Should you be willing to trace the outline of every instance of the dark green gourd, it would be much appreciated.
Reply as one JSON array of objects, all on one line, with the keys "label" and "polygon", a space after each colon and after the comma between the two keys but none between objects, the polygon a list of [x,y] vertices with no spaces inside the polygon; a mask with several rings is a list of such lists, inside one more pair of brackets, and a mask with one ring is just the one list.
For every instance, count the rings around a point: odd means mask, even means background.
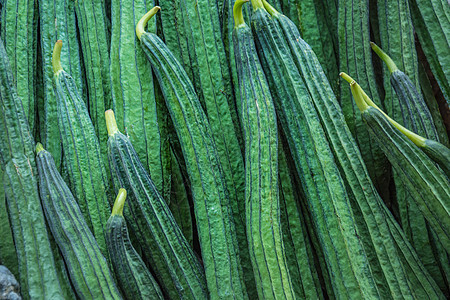
[{"label": "dark green gourd", "polygon": [[127,222],[138,239],[141,247],[145,250],[144,255],[149,265],[153,269],[164,292],[171,298],[204,298],[207,294],[203,267],[179,228],[167,204],[157,190],[155,185],[141,162],[129,139],[118,130],[113,111],[109,110],[105,113],[109,137],[108,142],[108,155],[115,188],[117,190],[122,187],[129,191],[127,205],[124,210]]},{"label": "dark green gourd", "polygon": [[141,42],[141,46],[152,66],[160,85],[182,149],[187,171],[191,185],[196,220],[208,288],[211,297],[229,297],[233,295],[238,298],[246,298],[246,292],[240,263],[238,246],[230,200],[228,195],[220,161],[210,126],[193,86],[188,76],[181,65],[163,42],[154,34],[144,31],[144,27],[149,18],[155,14],[160,7],[156,7],[145,16],[141,20],[137,27],[137,35]]},{"label": "dark green gourd", "polygon": [[101,252],[99,247],[83,216],[75,199],[57,169],[53,158],[49,152],[45,151],[42,145],[38,143],[36,147],[40,194],[46,218],[51,231],[66,263],[71,281],[78,296],[83,299],[91,298],[94,299],[123,299],[115,284],[112,272],[109,269],[106,259]]},{"label": "dark green gourd", "polygon": [[120,287],[123,293],[127,299],[160,299],[164,299],[160,288],[131,243],[128,233],[126,222],[124,218],[123,213],[126,197],[126,190],[121,188],[118,194],[113,207],[112,213],[106,225],[105,233],[108,249],[113,267]]},{"label": "dark green gourd", "polygon": [[[242,11],[242,5],[249,0],[239,0],[235,2],[233,13],[235,21],[233,36],[234,51],[241,99],[241,118],[245,143],[245,183],[246,227],[251,259],[259,298],[294,299],[294,290],[288,270],[282,234],[280,216],[280,206],[278,182],[278,138],[276,114],[268,84],[261,66],[253,39],[251,29],[244,21]],[[253,299],[257,296],[249,293],[249,297]]]}]

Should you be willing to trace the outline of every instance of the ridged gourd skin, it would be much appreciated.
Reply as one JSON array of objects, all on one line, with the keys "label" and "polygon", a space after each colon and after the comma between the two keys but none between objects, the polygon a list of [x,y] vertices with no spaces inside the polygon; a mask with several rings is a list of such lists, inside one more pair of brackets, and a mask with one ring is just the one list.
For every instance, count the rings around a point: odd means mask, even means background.
[{"label": "ridged gourd skin", "polygon": [[143,26],[137,32],[146,55],[152,65],[161,88],[181,146],[191,186],[200,245],[210,297],[214,299],[226,298],[234,295],[238,298],[246,298],[246,292],[241,267],[231,204],[226,188],[221,163],[219,159],[211,129],[208,121],[189,78],[181,65],[163,42],[156,35],[143,31]]},{"label": "ridged gourd skin", "polygon": [[218,156],[220,160],[226,187],[228,191],[233,215],[242,268],[244,272],[244,280],[248,282],[245,273],[250,262],[248,246],[245,229],[245,172],[243,154],[243,142],[240,121],[237,115],[236,103],[228,61],[223,41],[218,8],[223,6],[212,0],[187,0],[185,5],[186,13],[190,25],[189,29],[192,33],[194,52],[198,68],[200,86],[194,86],[201,103],[204,103],[204,108],[213,135]]},{"label": "ridged gourd skin", "polygon": [[159,192],[169,201],[170,181],[170,172],[165,168],[168,164],[164,161],[168,156],[170,160],[170,153],[164,154],[169,148],[164,148],[163,143],[164,136],[161,135],[160,120],[164,113],[158,110],[151,67],[139,45],[139,41],[135,34],[135,27],[140,17],[148,11],[151,1],[143,0],[111,0],[111,7],[112,25],[110,58],[111,62],[110,70],[112,93],[115,113],[118,117],[119,127],[124,128],[124,132],[129,138],[146,169],[149,173]]},{"label": "ridged gourd skin", "polygon": [[318,115],[307,89],[296,67],[286,40],[280,27],[258,1],[252,1],[254,8],[252,15],[252,27],[259,55],[273,96],[279,119],[286,136],[307,201],[308,208],[312,215],[321,246],[324,252],[336,297],[360,298],[365,297],[382,297],[383,291],[378,290],[383,287],[378,284],[372,271],[351,209],[343,178],[340,174]]},{"label": "ridged gourd skin", "polygon": [[87,92],[89,96],[89,111],[100,145],[103,159],[105,164],[107,164],[107,132],[104,120],[104,111],[113,107],[113,102],[111,90],[110,63],[110,57],[109,53],[110,45],[110,34],[108,31],[109,25],[106,16],[105,5],[105,1],[101,0],[79,0],[75,2],[75,8],[83,57],[84,67],[86,72]]},{"label": "ridged gourd skin", "polygon": [[31,132],[34,133],[35,129],[36,105],[36,61],[37,45],[36,41],[37,21],[35,14],[37,7],[35,0],[9,0],[2,2],[1,17],[2,23],[0,35],[9,58],[12,73],[18,96],[22,100],[22,104],[29,126]]},{"label": "ridged gourd skin", "polygon": [[41,89],[37,101],[39,120],[39,133],[43,144],[52,155],[58,168],[62,165],[62,147],[60,139],[60,133],[58,129],[56,95],[53,83],[53,72],[51,60],[54,43],[58,40],[64,40],[66,45],[62,51],[62,56],[61,60],[67,71],[74,79],[80,95],[84,95],[83,99],[87,100],[85,88],[84,74],[82,73],[81,58],[81,51],[78,41],[78,37],[74,9],[75,1],[67,0],[61,0],[57,1],[49,0],[38,0],[39,14],[39,38],[40,52],[38,65],[42,68],[38,70],[39,76],[42,76],[42,82],[39,88]]},{"label": "ridged gourd skin", "polygon": [[106,240],[112,263],[117,279],[119,285],[126,299],[160,299],[164,299],[160,288],[143,261],[132,245],[128,233],[126,222],[123,214],[123,210],[126,198],[126,193],[125,189],[120,189],[114,204],[111,216],[108,220],[105,231]]},{"label": "ridged gourd skin", "polygon": [[[390,55],[373,43],[370,44],[374,51],[384,62],[385,68],[388,72],[385,77],[389,79],[389,86],[384,89],[393,89],[396,95],[390,95],[390,99],[384,99],[387,114],[402,125],[416,133],[429,139],[439,140],[439,137],[433,119],[425,101],[416,88],[420,84],[417,82],[414,84],[408,75],[399,69]],[[419,256],[431,275],[443,291],[448,289],[445,279],[441,273],[442,265],[448,264],[448,258],[440,261],[440,257],[439,252],[445,251],[440,243],[435,240],[425,220],[400,177],[394,168],[393,172],[396,191],[396,200],[398,208],[398,213],[403,230]],[[417,60],[412,59],[408,59],[408,50],[404,50],[404,56],[396,53],[395,42],[391,42],[389,50],[395,55],[404,68],[414,69],[411,65],[415,63],[415,72],[411,72],[414,78],[418,79]],[[444,168],[446,164],[450,168],[450,150],[446,147],[437,142],[430,140],[426,140],[430,142],[423,149],[431,149],[430,154],[436,153],[446,161],[442,166]],[[397,46],[403,49],[408,47]]]},{"label": "ridged gourd skin", "polygon": [[287,263],[296,299],[324,299],[324,296],[319,278],[318,271],[315,265],[315,260],[311,244],[303,214],[299,201],[300,196],[291,173],[286,156],[288,149],[279,140],[278,153],[279,185],[280,193],[281,223]]},{"label": "ridged gourd skin", "polygon": [[66,263],[71,281],[78,296],[82,299],[123,299],[114,281],[113,275],[108,266],[108,264],[86,222],[83,217],[76,201],[57,169],[54,161],[50,153],[43,149],[42,145],[38,143],[36,150],[36,155],[39,177],[39,188],[45,215],[50,229]]},{"label": "ridged gourd skin", "polygon": [[450,183],[449,179],[435,164],[430,158],[398,129],[396,125],[393,125],[386,115],[374,104],[370,98],[354,80],[351,85],[353,95],[372,135],[377,138],[378,142],[389,159],[398,172],[412,197],[447,252],[449,251],[450,243],[449,232],[450,234],[450,218],[449,207],[450,191],[449,187]]},{"label": "ridged gourd skin", "polygon": [[[369,21],[369,0],[339,0],[338,30],[339,50],[339,71],[351,74],[358,74],[355,78],[375,101],[379,101],[378,91],[376,86],[375,75],[371,57]],[[383,200],[387,201],[389,194],[390,165],[388,161],[381,150],[373,139],[368,133],[357,107],[352,100],[348,87],[345,84],[340,87],[340,102],[346,122],[358,145],[365,164],[371,178]]]},{"label": "ridged gourd skin", "polygon": [[108,257],[104,233],[104,229],[109,216],[110,207],[108,201],[110,188],[108,177],[101,155],[100,144],[85,103],[79,93],[74,79],[62,68],[60,58],[62,47],[62,40],[55,43],[52,62],[54,74],[54,84],[57,100],[57,121],[64,153],[64,166],[68,173],[68,184],[80,208],[86,222],[94,235],[103,254]]},{"label": "ridged gourd skin", "polygon": [[194,237],[193,236],[193,223],[188,193],[188,182],[184,181],[181,168],[180,166],[181,162],[179,162],[171,150],[172,159],[171,160],[171,177],[172,181],[171,188],[171,197],[169,207],[176,221],[188,242],[193,248]]},{"label": "ridged gourd skin", "polygon": [[[251,28],[245,24],[242,12],[242,5],[248,1],[238,0],[234,6],[235,27],[233,33],[233,39],[235,58],[241,98],[241,120],[244,134],[245,148],[245,184],[246,226],[248,245],[259,299],[294,299],[295,295],[288,269],[283,240],[280,217],[280,206],[278,182],[278,141],[277,122],[275,110],[269,87],[260,63],[252,35]],[[258,295],[249,293],[251,300]]]},{"label": "ridged gourd skin", "polygon": [[176,222],[168,206],[157,190],[141,162],[129,139],[118,131],[113,112],[110,110],[105,113],[109,135],[108,144],[108,155],[114,183],[116,190],[121,187],[129,191],[127,205],[124,210],[127,222],[138,239],[148,264],[154,270],[156,277],[164,291],[170,298],[207,298],[206,282],[203,269],[199,260],[188,243]]},{"label": "ridged gourd skin", "polygon": [[[392,251],[398,242],[391,236],[389,226],[385,219],[393,216],[385,213],[386,208],[371,182],[358,148],[346,124],[341,110],[331,87],[313,50],[301,37],[295,25],[285,16],[275,11],[272,12],[274,19],[278,21],[289,44],[295,64],[304,79],[326,133],[336,159],[341,169],[341,174],[345,175],[343,179],[348,187],[352,209],[359,229],[364,233],[360,235],[372,265],[373,272],[377,272],[379,280],[385,287],[385,293],[399,296],[411,294],[410,288],[413,276],[399,268],[403,260],[397,255],[397,251]],[[411,261],[407,262],[416,266],[421,263],[415,258],[408,256]],[[420,276],[425,277],[426,273],[419,272]],[[265,6],[269,5],[264,1]]]},{"label": "ridged gourd skin", "polygon": [[34,155],[33,146],[34,142],[22,104],[14,84],[12,72],[3,42],[0,40],[0,133],[0,160],[3,172],[3,181],[8,209],[8,213],[17,254],[20,286],[23,292],[21,296],[25,299],[40,299],[47,297],[54,299],[63,299],[63,294],[56,268],[38,192],[36,175],[37,171]]},{"label": "ridged gourd skin", "polygon": [[424,52],[432,72],[436,79],[448,105],[450,105],[450,56],[447,54],[450,53],[450,7],[447,0],[410,0],[410,4],[411,12],[414,28],[421,46]]}]

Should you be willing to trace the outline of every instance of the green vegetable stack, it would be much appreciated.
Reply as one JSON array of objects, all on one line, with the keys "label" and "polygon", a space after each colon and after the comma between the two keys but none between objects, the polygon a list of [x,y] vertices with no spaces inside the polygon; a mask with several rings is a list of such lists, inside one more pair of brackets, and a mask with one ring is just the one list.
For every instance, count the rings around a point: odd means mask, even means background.
[{"label": "green vegetable stack", "polygon": [[185,0],[163,1],[131,0],[0,0],[0,261],[10,272],[0,273],[0,290],[18,289],[23,299],[415,299],[450,299],[450,108],[450,33],[450,5],[444,0],[357,1],[353,0]]}]

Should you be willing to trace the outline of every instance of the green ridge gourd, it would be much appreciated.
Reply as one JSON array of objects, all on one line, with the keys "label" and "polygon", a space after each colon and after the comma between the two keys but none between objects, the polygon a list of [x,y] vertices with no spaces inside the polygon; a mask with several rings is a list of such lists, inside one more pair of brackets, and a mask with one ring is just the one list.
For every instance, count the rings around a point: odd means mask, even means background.
[{"label": "green ridge gourd", "polygon": [[[391,98],[390,105],[386,105],[387,114],[400,121],[400,123],[413,131],[430,139],[429,144],[441,146],[442,151],[433,151],[448,161],[444,165],[450,166],[450,150],[446,147],[432,140],[440,140],[430,112],[421,94],[417,91],[416,87],[410,79],[404,72],[400,71],[390,56],[372,42],[371,47],[384,62],[389,72],[390,82],[397,95]],[[443,261],[439,262],[439,251],[432,249],[436,247],[442,251],[442,246],[433,241],[432,235],[419,209],[415,204],[407,191],[406,187],[394,169],[394,180],[396,187],[396,199],[399,210],[399,214],[403,229],[409,240],[414,246],[422,261],[442,290],[445,290],[447,285],[440,271],[440,264],[448,264],[448,258]]]},{"label": "green ridge gourd", "polygon": [[448,205],[448,199],[450,199],[449,180],[447,176],[440,170],[436,166],[433,161],[399,130],[400,125],[396,122],[392,120],[374,104],[370,98],[355,81],[348,77],[347,81],[351,82],[352,93],[371,133],[376,136],[379,143],[393,165],[398,171],[399,175],[407,187],[409,192],[422,213],[436,233],[444,248],[448,253],[450,245],[449,241],[450,223],[450,215]]},{"label": "green ridge gourd", "polygon": [[376,282],[370,266],[350,205],[344,182],[340,174],[319,118],[307,89],[296,67],[286,40],[281,29],[276,22],[265,9],[261,1],[253,0],[252,27],[255,38],[259,56],[273,96],[278,117],[286,136],[307,201],[308,208],[312,215],[315,228],[319,237],[320,244],[324,251],[325,257],[336,297],[352,298],[371,297],[380,297],[384,294],[382,285]]},{"label": "green ridge gourd", "polygon": [[164,160],[168,155],[163,154],[164,149],[159,122],[162,112],[158,111],[156,103],[154,86],[150,63],[146,59],[142,49],[138,46],[139,42],[135,34],[135,27],[141,16],[147,12],[150,4],[148,0],[111,0],[112,15],[111,58],[110,72],[111,78],[112,96],[114,100],[114,110],[120,123],[120,128],[124,128],[124,132],[129,138],[145,167],[159,191],[168,201],[169,197],[168,190],[169,170],[164,168],[167,164]]},{"label": "green ridge gourd", "polygon": [[[278,139],[276,115],[274,106],[267,82],[260,64],[252,36],[251,28],[244,21],[242,11],[242,5],[249,0],[236,0],[233,11],[235,23],[233,39],[236,67],[238,74],[240,93],[242,102],[241,115],[245,144],[245,180],[246,228],[251,260],[259,299],[294,299],[294,289],[289,275],[282,234],[280,216],[280,205],[278,183]],[[249,297],[253,299],[257,296],[249,293]]]},{"label": "green ridge gourd", "polygon": [[112,213],[107,223],[105,233],[109,252],[111,256],[111,259],[117,279],[123,293],[127,299],[160,299],[164,299],[160,288],[131,243],[128,233],[126,222],[124,218],[123,213],[126,197],[126,190],[121,188],[118,194],[113,207]]},{"label": "green ridge gourd", "polygon": [[[389,227],[385,218],[393,218],[389,214],[385,216],[385,207],[373,186],[366,170],[357,146],[346,124],[336,98],[317,58],[311,48],[300,36],[294,24],[285,16],[274,10],[265,0],[264,5],[281,27],[291,50],[295,64],[305,81],[308,90],[312,97],[314,104],[335,156],[348,187],[351,204],[359,228],[363,233],[361,237],[371,261],[371,266],[374,272],[378,272],[377,279],[382,283],[389,285],[390,293],[397,296],[410,294],[408,284],[416,274],[408,280],[408,273],[397,267],[403,262],[396,252],[391,251],[396,245],[397,241],[391,236]],[[409,257],[411,264],[418,268],[418,259]],[[424,277],[423,271],[418,271],[419,276]]]},{"label": "green ridge gourd", "polygon": [[[240,122],[238,118],[233,86],[227,58],[222,38],[219,14],[216,1],[204,0],[187,0],[185,5],[186,15],[189,21],[193,39],[194,53],[197,62],[200,85],[196,91],[204,106],[208,121],[213,134],[216,148],[221,164],[226,186],[229,196],[234,219],[236,235],[238,240],[239,254],[243,270],[250,261],[245,230],[245,207],[244,203],[245,191],[245,177],[244,168],[242,136]],[[248,282],[245,276],[244,281]]]},{"label": "green ridge gourd", "polygon": [[[369,23],[369,0],[339,0],[338,32],[339,46],[339,71],[357,75],[357,79],[368,92],[370,96],[378,102],[379,99],[371,57]],[[351,96],[347,86],[341,86],[340,91],[340,102],[345,118],[346,122],[358,145],[365,164],[372,180],[381,196],[386,202],[388,197],[389,175],[390,168],[389,163],[376,143],[369,135],[356,106],[351,100]]]},{"label": "green ridge gourd", "polygon": [[55,43],[52,60],[55,90],[57,98],[57,118],[64,154],[63,162],[68,174],[68,184],[74,196],[89,227],[92,231],[103,254],[108,258],[104,230],[110,210],[108,199],[109,193],[109,182],[101,154],[99,141],[85,104],[79,93],[74,80],[61,66],[61,58],[62,40]]},{"label": "green ridge gourd", "polygon": [[78,28],[80,33],[80,38],[83,60],[86,73],[87,90],[89,107],[89,113],[97,135],[101,149],[104,162],[107,165],[107,132],[104,120],[104,111],[114,106],[111,90],[110,61],[110,56],[109,52],[110,46],[110,36],[108,22],[106,16],[104,0],[76,0],[75,7]]},{"label": "green ridge gourd", "polygon": [[38,192],[36,176],[37,172],[33,149],[34,142],[22,104],[15,87],[12,73],[8,58],[2,41],[0,41],[0,133],[0,160],[2,164],[3,176],[2,180],[4,185],[9,217],[18,261],[19,279],[23,299],[43,299],[47,297],[53,299],[64,299],[56,268]]},{"label": "green ridge gourd", "polygon": [[291,175],[286,156],[288,149],[279,142],[278,160],[279,176],[281,219],[287,264],[295,293],[296,299],[324,299],[324,297],[319,279],[318,272],[314,264],[314,257],[305,222],[302,213],[294,180]]},{"label": "green ridge gourd", "polygon": [[35,130],[36,100],[36,61],[37,45],[36,40],[37,22],[35,16],[36,4],[35,0],[6,0],[2,2],[2,13],[1,17],[2,23],[0,35],[5,47],[9,59],[14,82],[19,97],[22,101],[23,108],[31,131],[33,134]]},{"label": "green ridge gourd", "polygon": [[164,292],[171,298],[205,298],[207,294],[206,285],[203,269],[198,259],[180,230],[168,206],[154,185],[139,158],[129,139],[118,130],[113,111],[109,110],[105,112],[108,134],[108,155],[115,188],[123,187],[130,192],[128,196],[129,200],[125,212],[127,220],[142,247],[145,251],[144,255],[148,262],[155,272],[157,278]]},{"label": "green ridge gourd", "polygon": [[136,31],[142,47],[154,70],[160,85],[182,149],[191,186],[200,245],[205,268],[206,278],[210,295],[213,299],[225,298],[234,295],[238,298],[246,298],[246,292],[242,272],[233,217],[230,200],[226,189],[225,180],[210,126],[192,84],[183,68],[166,46],[156,35],[144,31],[144,27],[149,18],[155,14],[159,7],[155,7],[141,19]]},{"label": "green ridge gourd", "polygon": [[47,222],[66,263],[71,281],[78,296],[83,299],[122,299],[119,291],[115,284],[113,276],[108,267],[108,263],[102,254],[99,247],[82,214],[71,192],[59,173],[52,157],[50,153],[45,150],[39,142],[36,147],[37,152],[36,156],[39,175],[39,182],[40,194]]},{"label": "green ridge gourd", "polygon": [[188,197],[188,183],[184,181],[181,170],[180,163],[175,156],[171,150],[172,159],[171,168],[171,177],[172,181],[171,188],[171,199],[169,205],[169,207],[176,221],[188,242],[192,248],[194,239],[193,236],[193,222],[191,214],[189,198]]},{"label": "green ridge gourd", "polygon": [[450,105],[450,56],[447,54],[450,53],[450,6],[447,0],[410,0],[410,4],[411,12],[414,28],[421,46],[429,63],[432,72],[436,79],[448,105]]},{"label": "green ridge gourd", "polygon": [[62,55],[61,60],[67,71],[74,79],[80,95],[84,95],[83,99],[86,99],[84,76],[81,65],[81,51],[78,41],[78,36],[74,11],[75,1],[67,0],[38,0],[39,12],[40,60],[41,60],[39,72],[42,76],[42,95],[38,100],[39,130],[41,141],[46,148],[53,156],[58,169],[62,164],[62,148],[57,121],[57,113],[56,94],[53,83],[52,53],[54,45],[57,40],[64,40],[67,45],[62,51]]}]

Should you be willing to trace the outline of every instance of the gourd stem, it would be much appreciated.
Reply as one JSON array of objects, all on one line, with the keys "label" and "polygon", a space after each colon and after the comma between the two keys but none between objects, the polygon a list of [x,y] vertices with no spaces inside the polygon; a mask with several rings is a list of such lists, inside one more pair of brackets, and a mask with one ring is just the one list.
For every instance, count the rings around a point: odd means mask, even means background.
[{"label": "gourd stem", "polygon": [[277,14],[279,14],[279,12],[265,0],[262,0],[262,2],[264,6],[264,8],[268,11],[271,16],[273,16]]},{"label": "gourd stem", "polygon": [[392,59],[379,47],[374,43],[372,42],[370,42],[371,47],[376,54],[384,61],[388,68],[390,72],[391,73],[392,73],[397,70],[398,70],[398,68]]},{"label": "gourd stem", "polygon": [[108,132],[108,135],[111,136],[119,132],[115,118],[113,110],[110,109],[105,112],[106,124]]},{"label": "gourd stem", "polygon": [[52,61],[53,71],[55,74],[63,69],[61,65],[61,61],[60,59],[62,46],[62,42],[63,41],[59,40],[55,43],[52,56]]},{"label": "gourd stem", "polygon": [[141,18],[137,24],[136,29],[136,34],[139,39],[140,40],[143,33],[144,33],[145,29],[145,27],[150,19],[160,10],[160,7],[159,6],[155,6],[150,10]]},{"label": "gourd stem", "polygon": [[394,120],[389,116],[375,104],[363,90],[362,91],[362,95],[365,102],[369,105],[374,107],[380,111],[388,120],[391,124],[395,127],[408,138],[417,146],[420,147],[425,147],[425,144],[426,138],[423,137],[409,130]]},{"label": "gourd stem", "polygon": [[338,75],[340,76],[350,84],[354,81],[355,81],[354,79],[347,74],[343,72],[342,72]]},{"label": "gourd stem", "polygon": [[111,216],[118,215],[123,216],[123,211],[126,198],[127,194],[126,190],[122,188],[120,188],[113,207]]},{"label": "gourd stem", "polygon": [[38,153],[42,151],[46,151],[45,150],[42,144],[38,142],[36,145],[36,153]]},{"label": "gourd stem", "polygon": [[264,7],[264,6],[261,0],[251,0],[251,5],[252,3],[253,10],[259,9],[263,9]]},{"label": "gourd stem", "polygon": [[361,92],[362,90],[358,83],[357,82],[353,80],[350,84],[351,91],[357,105],[360,111],[363,112],[369,108],[369,106],[364,100],[363,96]]},{"label": "gourd stem", "polygon": [[235,25],[234,27],[237,28],[245,24],[245,19],[244,21],[242,10],[243,4],[244,4],[250,0],[237,0],[234,5],[233,8],[233,14]]}]

